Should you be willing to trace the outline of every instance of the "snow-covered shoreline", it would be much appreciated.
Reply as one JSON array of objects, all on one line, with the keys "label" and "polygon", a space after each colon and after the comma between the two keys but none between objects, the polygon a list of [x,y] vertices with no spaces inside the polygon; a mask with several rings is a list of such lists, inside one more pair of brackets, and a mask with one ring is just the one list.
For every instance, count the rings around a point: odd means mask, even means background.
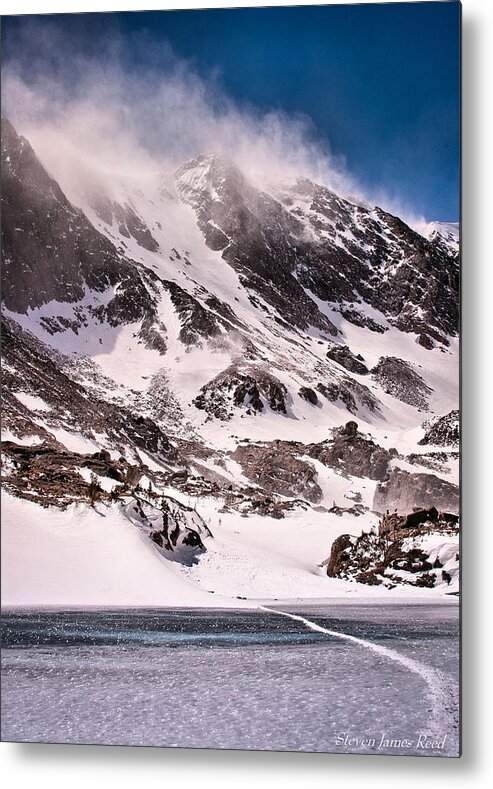
[{"label": "snow-covered shoreline", "polygon": [[[99,509],[83,505],[73,505],[65,510],[46,508],[3,493],[2,556],[2,609],[143,608],[206,608],[225,609],[256,608],[263,605],[316,606],[322,605],[457,604],[457,599],[442,588],[432,589],[368,587],[353,581],[328,578],[320,564],[328,554],[332,540],[348,529],[348,522],[339,516],[314,512],[295,513],[280,521],[258,517],[244,518],[237,513],[222,516],[221,526],[212,527],[214,537],[206,540],[207,551],[196,564],[185,566],[163,557],[139,528],[124,518],[118,505],[98,505]],[[367,524],[357,522],[352,528],[363,529]]]}]

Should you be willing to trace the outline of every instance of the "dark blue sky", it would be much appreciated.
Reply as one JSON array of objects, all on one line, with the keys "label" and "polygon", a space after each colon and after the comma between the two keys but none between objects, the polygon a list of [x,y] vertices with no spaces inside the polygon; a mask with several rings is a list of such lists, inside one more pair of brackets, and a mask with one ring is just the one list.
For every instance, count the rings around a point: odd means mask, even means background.
[{"label": "dark blue sky", "polygon": [[[460,7],[459,2],[415,2],[365,5],[121,13],[101,15],[87,14],[44,17],[42,21],[64,33],[80,53],[103,60],[116,31],[124,43],[125,66],[134,70],[144,69],[150,52],[156,66],[156,50],[167,41],[177,55],[189,61],[200,75],[217,71],[223,91],[241,105],[245,102],[262,110],[277,109],[310,116],[320,137],[329,141],[332,152],[345,158],[347,168],[366,189],[375,192],[381,190],[428,219],[456,221],[459,215],[459,29]],[[41,68],[18,39],[27,18],[9,17],[3,19],[3,63],[13,57],[20,58],[24,78],[29,81],[31,68]],[[70,80],[71,66],[68,62],[61,78]],[[45,62],[49,68],[50,52],[45,53]],[[163,70],[167,61],[163,47]]]}]

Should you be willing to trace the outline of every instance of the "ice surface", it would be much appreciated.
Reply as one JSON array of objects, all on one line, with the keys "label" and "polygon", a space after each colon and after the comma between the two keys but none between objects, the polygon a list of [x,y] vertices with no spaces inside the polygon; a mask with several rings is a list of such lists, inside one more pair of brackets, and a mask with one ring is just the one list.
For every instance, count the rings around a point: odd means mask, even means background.
[{"label": "ice surface", "polygon": [[[138,611],[6,613],[3,631],[2,739],[31,741],[251,749],[414,754],[427,756],[458,755],[457,710],[458,686],[458,607],[357,606],[307,608],[297,612],[323,627],[371,642],[412,662],[418,660],[433,674],[438,668],[450,692],[449,709],[444,709],[439,736],[445,740],[443,749],[422,750],[416,742],[429,731],[430,707],[429,687],[420,674],[376,651],[307,628],[304,623],[268,612],[226,611]],[[382,737],[412,741],[412,747],[378,747]],[[346,741],[365,737],[376,741],[367,747]]]}]

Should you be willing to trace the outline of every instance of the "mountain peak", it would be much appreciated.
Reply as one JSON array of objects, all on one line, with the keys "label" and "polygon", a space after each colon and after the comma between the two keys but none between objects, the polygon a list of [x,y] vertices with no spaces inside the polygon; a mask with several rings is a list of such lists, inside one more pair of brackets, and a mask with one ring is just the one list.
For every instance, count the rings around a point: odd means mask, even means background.
[{"label": "mountain peak", "polygon": [[197,192],[205,189],[209,190],[224,187],[240,189],[244,181],[244,176],[236,165],[226,155],[215,153],[202,154],[184,163],[175,171],[174,176],[179,190]]},{"label": "mountain peak", "polygon": [[431,221],[421,229],[422,234],[431,241],[436,240],[440,240],[444,242],[454,250],[458,250],[459,246],[460,230],[460,224],[457,222],[453,222]]}]

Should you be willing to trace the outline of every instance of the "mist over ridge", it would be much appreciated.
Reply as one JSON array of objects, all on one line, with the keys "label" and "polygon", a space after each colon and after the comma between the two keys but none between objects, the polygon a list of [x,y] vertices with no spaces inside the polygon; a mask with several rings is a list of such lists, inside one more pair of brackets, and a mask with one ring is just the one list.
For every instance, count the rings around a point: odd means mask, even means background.
[{"label": "mist over ridge", "polygon": [[404,219],[409,225],[418,229],[426,225],[426,218],[417,215],[395,195],[391,197],[377,186],[370,195],[358,182],[357,174],[349,172],[343,157],[332,155],[329,140],[322,136],[309,116],[289,114],[276,107],[268,110],[235,101],[225,93],[219,69],[200,74],[193,63],[177,56],[168,42],[159,47],[144,34],[135,35],[135,64],[132,68],[124,57],[125,40],[116,32],[104,53],[82,54],[77,48],[77,38],[62,36],[61,32],[39,21],[24,26],[20,42],[34,53],[29,71],[21,58],[11,57],[4,65],[2,94],[4,114],[31,143],[46,168],[73,199],[83,179],[107,186],[116,178],[145,179],[159,171],[168,175],[184,162],[202,154],[213,153],[228,156],[256,186],[261,187],[265,182],[294,181],[300,176],[309,178],[356,202],[380,206]]}]

